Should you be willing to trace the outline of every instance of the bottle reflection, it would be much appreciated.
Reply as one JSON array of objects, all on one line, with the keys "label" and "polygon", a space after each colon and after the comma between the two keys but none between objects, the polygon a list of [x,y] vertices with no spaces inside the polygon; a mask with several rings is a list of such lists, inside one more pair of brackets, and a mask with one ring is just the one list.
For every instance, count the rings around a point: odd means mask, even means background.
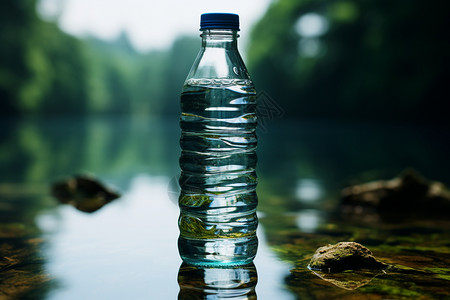
[{"label": "bottle reflection", "polygon": [[254,263],[237,267],[223,267],[219,268],[209,267],[200,267],[182,263],[179,270],[178,277],[178,282],[180,289],[178,299],[184,300],[189,299],[257,299],[255,288],[257,283],[257,272]]}]

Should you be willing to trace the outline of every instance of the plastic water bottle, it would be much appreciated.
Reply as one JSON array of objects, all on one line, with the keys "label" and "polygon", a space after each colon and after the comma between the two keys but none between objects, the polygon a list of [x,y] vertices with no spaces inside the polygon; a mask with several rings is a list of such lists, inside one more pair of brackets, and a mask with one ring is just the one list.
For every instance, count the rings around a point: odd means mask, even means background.
[{"label": "plastic water bottle", "polygon": [[235,14],[210,13],[201,15],[202,47],[186,79],[181,96],[181,116],[180,120],[181,134],[180,144],[182,150],[180,159],[181,175],[179,181],[182,190],[179,199],[180,214],[179,221],[180,234],[178,244],[180,255],[186,263],[203,266],[231,266],[251,263],[257,252],[258,241],[256,235],[258,222],[256,214],[257,200],[256,188],[257,180],[255,169],[257,161],[256,150],[257,143],[256,130],[256,92],[247,70],[237,48],[237,42],[239,26],[239,16]]}]

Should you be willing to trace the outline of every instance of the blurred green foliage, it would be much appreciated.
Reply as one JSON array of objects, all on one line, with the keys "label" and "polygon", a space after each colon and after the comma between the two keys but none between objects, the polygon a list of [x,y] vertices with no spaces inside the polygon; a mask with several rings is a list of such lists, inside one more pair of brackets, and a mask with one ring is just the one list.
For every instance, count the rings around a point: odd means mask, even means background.
[{"label": "blurred green foliage", "polygon": [[5,114],[18,113],[41,113],[45,112],[54,113],[66,112],[83,113],[87,108],[87,71],[84,59],[81,42],[74,38],[61,32],[56,25],[39,20],[35,12],[35,1],[8,1],[2,2],[0,12],[0,42],[2,46],[0,52],[0,83],[1,113]]},{"label": "blurred green foliage", "polygon": [[[450,20],[446,14],[450,5],[447,1],[403,0],[392,1],[384,0],[274,0],[266,13],[252,30],[247,63],[258,91],[264,91],[286,111],[286,117],[337,119],[358,119],[426,121],[448,121],[446,105],[449,42],[447,30]],[[181,86],[200,46],[199,37],[179,37],[169,50],[144,53],[136,52],[124,33],[109,42],[91,38],[79,39],[63,33],[54,23],[41,20],[36,13],[36,0],[3,1],[0,8],[0,115],[45,114],[112,114],[177,115],[179,111],[178,99]]]},{"label": "blurred green foliage", "polygon": [[26,59],[25,54],[28,47],[28,39],[32,34],[31,30],[32,24],[35,20],[35,16],[32,12],[34,8],[34,3],[23,1],[7,1],[1,3],[0,16],[0,100],[0,111],[5,112],[10,112],[18,110],[17,105],[14,100],[18,98],[22,87],[25,81],[30,75],[30,71],[26,63]]},{"label": "blurred green foliage", "polygon": [[24,0],[22,1],[7,1],[0,4],[0,95],[0,115],[17,115],[32,114],[36,115],[99,114],[124,114],[135,113],[148,115],[173,114],[178,113],[178,100],[181,87],[200,46],[199,38],[180,37],[168,51],[154,51],[147,53],[136,52],[129,42],[127,35],[123,33],[114,41],[103,41],[92,37],[79,39],[64,33],[54,23],[41,20],[36,13],[36,0]]},{"label": "blurred green foliage", "polygon": [[404,0],[391,1],[387,0],[279,0],[272,3],[265,15],[253,29],[248,56],[250,70],[258,90],[264,90],[284,108],[288,116],[390,120],[418,120],[448,121],[446,107],[447,84],[449,41],[448,37],[449,19],[447,15],[450,3],[446,1]]}]

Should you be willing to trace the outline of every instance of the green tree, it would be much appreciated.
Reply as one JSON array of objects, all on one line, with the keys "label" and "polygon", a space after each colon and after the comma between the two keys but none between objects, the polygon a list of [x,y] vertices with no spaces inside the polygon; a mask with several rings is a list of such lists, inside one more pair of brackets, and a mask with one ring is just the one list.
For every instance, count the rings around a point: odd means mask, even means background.
[{"label": "green tree", "polygon": [[164,95],[162,99],[164,103],[163,114],[180,115],[180,108],[179,103],[181,90],[184,82],[199,50],[201,45],[201,39],[194,37],[179,37],[173,44],[167,55],[168,55],[166,69],[163,76],[164,80]]},{"label": "green tree", "polygon": [[82,114],[86,112],[88,100],[87,76],[86,59],[82,44],[79,40],[60,31],[55,24],[44,22],[39,22],[35,28],[35,34],[30,39],[30,46],[27,52],[27,63],[32,75],[22,89],[21,94],[21,109],[23,112],[43,114]]},{"label": "green tree", "polygon": [[[340,118],[352,118],[386,120],[447,120],[446,101],[442,95],[447,94],[445,81],[448,65],[449,41],[446,30],[449,26],[449,19],[446,15],[450,4],[445,1],[401,0],[395,1],[363,0],[279,0],[272,4],[265,15],[253,29],[249,52],[249,67],[258,89],[266,91],[284,107],[288,116]],[[326,29],[313,35],[301,31],[302,18],[312,15]],[[311,29],[314,24],[302,24]]]},{"label": "green tree", "polygon": [[80,41],[62,32],[55,24],[43,21],[38,18],[35,8],[36,0],[24,0],[20,1],[6,1],[0,4],[0,57],[1,61],[0,68],[0,114],[11,114],[30,113],[34,114],[45,113],[83,113],[86,107],[87,99],[85,59]]},{"label": "green tree", "polygon": [[0,100],[0,114],[8,115],[13,114],[17,114],[19,111],[17,100],[20,96],[21,90],[31,73],[26,62],[27,49],[29,48],[28,39],[32,36],[34,23],[37,21],[34,11],[35,1],[32,0],[28,1],[3,1],[0,5]]}]

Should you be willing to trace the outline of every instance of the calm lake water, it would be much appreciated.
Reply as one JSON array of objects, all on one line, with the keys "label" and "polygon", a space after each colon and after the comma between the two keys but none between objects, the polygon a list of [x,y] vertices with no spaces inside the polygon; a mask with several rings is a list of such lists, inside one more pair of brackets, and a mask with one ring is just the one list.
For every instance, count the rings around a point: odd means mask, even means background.
[{"label": "calm lake water", "polygon": [[[175,179],[179,172],[178,119],[163,120],[139,118],[69,119],[0,121],[0,299],[178,299],[298,299],[442,299],[450,296],[450,222],[445,218],[405,218],[400,211],[397,218],[386,220],[379,216],[364,220],[345,219],[338,214],[339,191],[345,186],[370,180],[392,178],[408,167],[413,167],[428,178],[450,185],[449,132],[441,128],[388,125],[322,122],[278,121],[269,122],[259,133],[258,159],[259,231],[260,246],[253,266],[234,269],[197,269],[183,265],[177,250],[178,229]],[[340,241],[357,241],[368,247],[378,259],[398,267],[396,271],[379,274],[357,274],[361,286],[353,290],[338,285],[342,278],[319,277],[305,267],[317,247]],[[60,204],[49,193],[51,183],[67,176],[85,172],[93,173],[99,180],[120,193],[121,197],[93,213],[82,212],[69,205]]]}]

